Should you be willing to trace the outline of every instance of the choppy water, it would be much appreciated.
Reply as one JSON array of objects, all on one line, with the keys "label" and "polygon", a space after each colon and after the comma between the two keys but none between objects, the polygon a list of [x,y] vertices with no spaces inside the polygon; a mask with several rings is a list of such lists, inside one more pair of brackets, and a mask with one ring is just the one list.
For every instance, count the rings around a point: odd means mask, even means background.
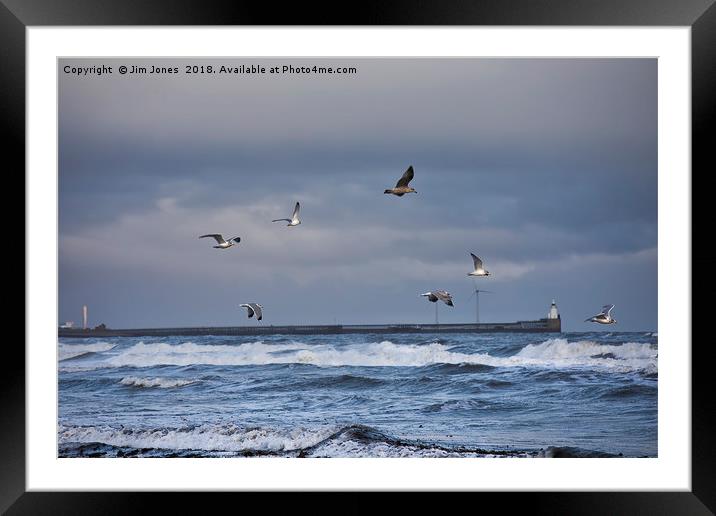
[{"label": "choppy water", "polygon": [[90,456],[189,457],[222,456],[370,457],[521,456],[657,456],[657,337],[655,333],[566,333],[562,334],[428,334],[279,336],[263,337],[207,337],[60,339],[58,352],[59,390],[58,455],[64,457]]}]

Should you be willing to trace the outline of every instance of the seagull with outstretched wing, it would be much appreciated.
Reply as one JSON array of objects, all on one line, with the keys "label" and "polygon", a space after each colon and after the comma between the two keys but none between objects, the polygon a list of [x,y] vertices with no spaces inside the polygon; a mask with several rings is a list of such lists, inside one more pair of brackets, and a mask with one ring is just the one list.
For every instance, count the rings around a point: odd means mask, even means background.
[{"label": "seagull with outstretched wing", "polygon": [[413,179],[414,175],[414,171],[412,165],[407,169],[402,176],[398,181],[395,188],[385,190],[383,194],[392,194],[398,196],[402,196],[407,193],[417,193],[413,188],[409,186],[409,182]]},{"label": "seagull with outstretched wing", "polygon": [[474,267],[473,271],[467,274],[469,276],[488,276],[491,274],[486,270],[484,269],[482,260],[474,254],[470,253],[473,260]]},{"label": "seagull with outstretched wing", "polygon": [[450,293],[444,290],[438,290],[436,291],[431,291],[420,295],[426,297],[427,297],[428,301],[433,302],[437,302],[439,299],[449,306],[454,306],[452,299],[452,297]]},{"label": "seagull with outstretched wing", "polygon": [[601,312],[587,319],[583,322],[595,322],[601,324],[614,324],[618,322],[611,316],[611,312],[615,305],[613,304],[603,305]]},{"label": "seagull with outstretched wing", "polygon": [[199,237],[200,239],[210,237],[215,239],[218,245],[212,247],[222,249],[227,249],[231,247],[236,243],[238,243],[241,241],[240,237],[235,237],[228,240],[229,241],[225,240],[221,234],[207,234]]},{"label": "seagull with outstretched wing", "polygon": [[297,201],[291,219],[285,218],[272,220],[272,222],[284,221],[288,222],[287,226],[289,227],[298,225],[302,222],[299,219],[300,203]]},{"label": "seagull with outstretched wing", "polygon": [[255,303],[249,303],[245,304],[241,304],[238,306],[247,308],[248,312],[248,318],[252,318],[255,314],[258,321],[262,320],[262,310],[263,306],[259,304]]}]

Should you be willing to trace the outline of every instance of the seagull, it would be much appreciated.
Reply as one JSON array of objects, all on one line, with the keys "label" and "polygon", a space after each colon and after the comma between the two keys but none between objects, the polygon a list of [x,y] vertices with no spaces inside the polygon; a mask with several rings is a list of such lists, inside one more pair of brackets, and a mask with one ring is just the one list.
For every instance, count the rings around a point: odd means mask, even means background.
[{"label": "seagull", "polygon": [[262,320],[262,305],[255,303],[250,303],[246,304],[240,304],[239,307],[246,307],[248,310],[248,318],[252,318],[255,313],[258,321]]},{"label": "seagull", "polygon": [[609,314],[615,306],[613,303],[608,305],[604,305],[600,313],[589,318],[583,322],[594,322],[602,324],[614,324],[618,322]]},{"label": "seagull", "polygon": [[212,247],[219,249],[227,249],[235,244],[240,242],[240,237],[235,237],[230,239],[226,241],[221,234],[208,234],[198,237],[201,238],[211,237],[215,239],[218,245]]},{"label": "seagull", "polygon": [[483,263],[481,259],[474,254],[470,253],[472,257],[474,264],[474,270],[466,275],[471,276],[488,276],[491,274],[483,268]]},{"label": "seagull", "polygon": [[420,295],[427,297],[430,302],[437,302],[439,299],[449,306],[454,306],[451,294],[446,291],[442,290],[435,291],[431,291]]},{"label": "seagull", "polygon": [[401,196],[409,192],[418,193],[411,187],[407,184],[413,179],[414,175],[414,171],[412,166],[409,166],[403,175],[398,181],[395,188],[391,189],[386,189],[383,194],[392,194],[397,196]]},{"label": "seagull", "polygon": [[278,219],[272,220],[272,222],[283,221],[285,221],[290,222],[286,225],[290,227],[292,226],[296,226],[301,223],[298,217],[300,206],[299,202],[296,202],[296,203],[293,214],[291,219],[284,218],[282,219]]}]

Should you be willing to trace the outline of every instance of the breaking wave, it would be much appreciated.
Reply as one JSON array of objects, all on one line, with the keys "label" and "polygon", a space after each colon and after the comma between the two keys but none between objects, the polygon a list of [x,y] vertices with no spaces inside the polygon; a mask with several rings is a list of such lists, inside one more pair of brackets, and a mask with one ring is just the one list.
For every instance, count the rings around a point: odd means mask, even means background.
[{"label": "breaking wave", "polygon": [[127,377],[124,377],[119,383],[126,386],[152,388],[154,387],[159,388],[174,388],[194,384],[199,382],[199,380],[193,379],[188,380],[164,378],[142,378],[131,376]]},{"label": "breaking wave", "polygon": [[298,428],[283,430],[241,426],[233,424],[224,425],[212,424],[204,424],[174,428],[152,428],[148,429],[104,426],[60,426],[58,434],[60,443],[100,443],[118,447],[124,447],[144,449],[153,448],[172,450],[192,450],[241,452],[245,451],[260,452],[281,452],[292,451],[313,446],[335,433],[336,429],[332,427],[317,429]]},{"label": "breaking wave", "polygon": [[526,346],[516,354],[515,358],[542,361],[545,365],[562,366],[588,366],[612,368],[620,371],[641,370],[647,373],[656,372],[657,364],[658,350],[649,343],[628,342],[620,345],[608,344],[601,344],[591,341],[568,342],[566,339],[556,338],[536,345],[530,344]]},{"label": "breaking wave", "polygon": [[96,457],[141,456],[164,457],[220,456],[335,457],[563,457],[567,456],[594,457],[612,457],[616,455],[573,448],[550,447],[538,450],[495,450],[394,437],[366,425],[330,426],[318,428],[301,428],[285,429],[250,427],[230,424],[226,425],[205,424],[175,428],[159,428],[149,429],[84,426],[60,426],[59,431],[59,456],[64,457]]},{"label": "breaking wave", "polygon": [[[96,368],[115,367],[147,367],[167,365],[180,366],[201,365],[234,366],[283,364],[302,364],[323,367],[355,366],[372,367],[419,367],[440,364],[498,367],[552,367],[557,368],[588,367],[620,371],[643,370],[655,374],[658,350],[647,343],[601,344],[591,341],[570,342],[562,338],[553,338],[539,344],[528,344],[513,356],[492,356],[486,353],[467,353],[451,351],[450,346],[439,343],[400,345],[387,341],[336,346],[329,344],[310,345],[299,342],[280,344],[267,344],[260,341],[235,345],[198,344],[191,342],[177,344],[140,342],[120,351],[114,350],[112,354],[96,357],[90,365],[83,361],[82,370],[89,365]],[[64,370],[72,370],[70,365]]]},{"label": "breaking wave", "polygon": [[59,343],[58,351],[59,351],[58,359],[61,361],[93,353],[108,351],[114,348],[116,344],[105,342],[95,342],[97,343],[85,344],[73,344]]}]

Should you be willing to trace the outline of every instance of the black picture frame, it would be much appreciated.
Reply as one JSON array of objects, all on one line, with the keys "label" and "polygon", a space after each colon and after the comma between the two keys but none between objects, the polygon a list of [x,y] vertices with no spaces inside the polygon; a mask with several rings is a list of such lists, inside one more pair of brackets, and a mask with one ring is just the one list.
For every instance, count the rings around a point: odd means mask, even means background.
[{"label": "black picture frame", "polygon": [[[714,218],[697,207],[696,196],[706,194],[706,188],[697,188],[716,167],[709,130],[716,118],[716,10],[713,0],[535,0],[445,1],[435,0],[383,2],[373,1],[342,5],[343,10],[299,3],[286,5],[279,9],[268,3],[232,1],[156,0],[137,2],[113,0],[0,0],[0,68],[2,75],[0,102],[5,138],[4,162],[16,164],[10,170],[25,169],[25,29],[29,26],[198,25],[424,25],[690,26],[692,30],[692,236]],[[486,499],[521,504],[533,514],[712,514],[716,509],[716,460],[713,415],[712,363],[708,359],[709,338],[697,339],[695,329],[702,328],[711,304],[692,302],[692,488],[691,492],[475,493],[483,504]],[[25,351],[16,341],[4,348],[0,434],[0,510],[9,514],[123,514],[142,511],[153,498],[168,513],[206,512],[208,506],[185,493],[129,493],[25,492]],[[701,292],[713,292],[713,280],[708,271],[716,262],[692,237],[692,272],[705,271],[697,284]],[[354,495],[340,503],[348,509],[333,508],[333,512],[364,513],[375,509]],[[243,508],[259,501],[256,495],[241,494]],[[213,505],[218,494],[211,493]],[[413,499],[422,504],[422,495]]]}]

